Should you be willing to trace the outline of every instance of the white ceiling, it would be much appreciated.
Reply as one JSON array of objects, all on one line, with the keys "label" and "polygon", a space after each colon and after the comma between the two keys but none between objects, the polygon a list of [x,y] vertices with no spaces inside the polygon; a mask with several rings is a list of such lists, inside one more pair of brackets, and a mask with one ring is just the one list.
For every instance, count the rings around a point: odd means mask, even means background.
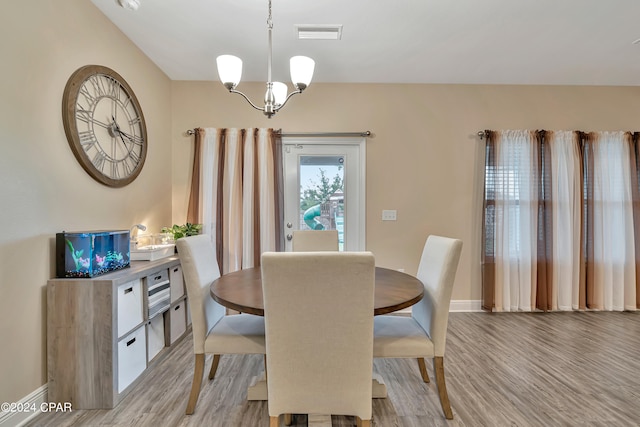
[{"label": "white ceiling", "polygon": [[[399,0],[382,2],[378,0],[273,0],[274,42],[273,80],[288,81],[288,57],[303,54],[316,60],[315,82],[436,83],[506,84],[640,85],[640,44],[633,44],[640,36],[640,0]],[[173,80],[218,80],[215,57],[227,53],[241,57],[244,62],[243,81],[266,81],[267,63],[267,0],[142,0],[137,12],[118,7],[117,0],[91,0],[94,4]],[[297,40],[294,24],[343,24],[342,41]]]}]

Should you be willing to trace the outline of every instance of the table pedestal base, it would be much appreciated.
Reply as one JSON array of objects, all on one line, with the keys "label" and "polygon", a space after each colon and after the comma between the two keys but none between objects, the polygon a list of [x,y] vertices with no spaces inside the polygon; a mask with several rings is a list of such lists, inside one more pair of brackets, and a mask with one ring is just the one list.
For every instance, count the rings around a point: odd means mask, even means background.
[{"label": "table pedestal base", "polygon": [[382,378],[379,374],[374,373],[372,381],[372,398],[387,398],[387,389],[385,384]]},{"label": "table pedestal base", "polygon": [[[247,392],[247,400],[268,400],[267,385],[264,372],[258,376],[253,377]],[[387,389],[381,376],[374,373],[372,381],[372,398],[387,398]]]},{"label": "table pedestal base", "polygon": [[263,371],[260,375],[253,377],[247,391],[247,400],[253,401],[256,400],[268,400],[267,385],[264,372]]}]

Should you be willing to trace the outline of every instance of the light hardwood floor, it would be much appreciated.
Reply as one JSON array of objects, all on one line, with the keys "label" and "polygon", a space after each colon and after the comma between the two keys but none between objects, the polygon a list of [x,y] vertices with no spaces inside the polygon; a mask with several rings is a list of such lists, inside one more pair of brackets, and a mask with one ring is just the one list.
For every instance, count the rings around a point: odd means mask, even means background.
[{"label": "light hardwood floor", "polygon": [[[416,360],[375,359],[374,370],[381,374],[389,388],[389,398],[373,400],[373,425],[385,427],[464,426],[640,426],[640,313],[579,312],[575,313],[452,313],[450,317],[445,365],[447,385],[455,419],[448,421],[443,416],[435,388],[432,364],[427,362],[432,383],[422,383]],[[31,421],[28,426],[138,426],[142,427],[269,426],[266,402],[247,402],[246,390],[251,377],[262,370],[262,356],[222,356],[216,379],[210,383],[206,377],[194,415],[184,416],[193,370],[192,340],[188,335],[170,356],[154,367],[147,377],[114,410],[78,410],[68,414],[43,414]],[[352,417],[332,416],[332,426],[355,426]],[[294,416],[294,426],[307,426],[307,415]]]}]

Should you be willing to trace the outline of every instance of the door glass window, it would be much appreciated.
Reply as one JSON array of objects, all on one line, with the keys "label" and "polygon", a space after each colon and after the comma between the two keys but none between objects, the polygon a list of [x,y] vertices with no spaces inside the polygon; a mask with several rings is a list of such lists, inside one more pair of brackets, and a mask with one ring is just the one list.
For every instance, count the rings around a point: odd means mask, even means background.
[{"label": "door glass window", "polygon": [[344,186],[344,156],[301,155],[299,159],[299,167],[300,187],[299,191],[300,207],[300,215],[299,222],[301,230],[337,230],[339,238],[339,250],[344,250],[344,219],[345,209]]}]

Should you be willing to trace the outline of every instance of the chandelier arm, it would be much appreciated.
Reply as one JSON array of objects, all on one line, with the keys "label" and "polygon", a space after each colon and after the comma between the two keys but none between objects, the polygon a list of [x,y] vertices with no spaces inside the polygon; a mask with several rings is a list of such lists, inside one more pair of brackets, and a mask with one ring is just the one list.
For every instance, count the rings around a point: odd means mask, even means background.
[{"label": "chandelier arm", "polygon": [[298,89],[297,90],[292,92],[289,94],[288,94],[283,103],[278,106],[276,110],[277,111],[284,107],[285,105],[292,96],[302,93],[302,90]]},{"label": "chandelier arm", "polygon": [[263,111],[264,111],[264,108],[260,107],[259,107],[252,102],[245,94],[237,90],[233,89],[229,89],[229,92],[241,95],[252,107],[258,110]]}]

